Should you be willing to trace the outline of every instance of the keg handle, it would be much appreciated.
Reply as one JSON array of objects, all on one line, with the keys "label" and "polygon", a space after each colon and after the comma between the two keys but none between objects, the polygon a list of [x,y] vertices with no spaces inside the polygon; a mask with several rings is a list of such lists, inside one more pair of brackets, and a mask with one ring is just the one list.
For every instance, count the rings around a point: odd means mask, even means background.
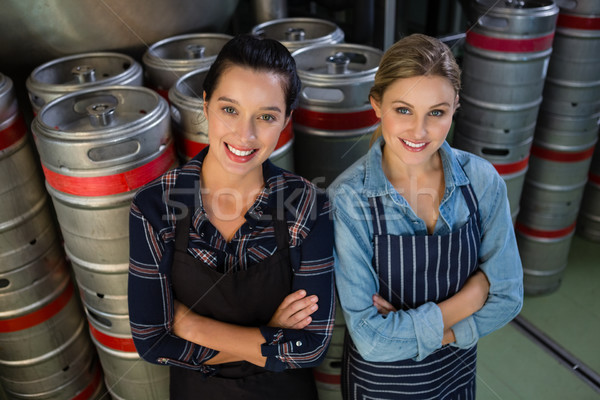
[{"label": "keg handle", "polygon": [[287,41],[304,41],[306,36],[305,30],[302,28],[291,27],[287,29],[285,33],[285,37]]},{"label": "keg handle", "polygon": [[200,44],[188,44],[186,47],[186,52],[188,59],[198,59],[203,58],[205,57],[205,53],[206,47]]},{"label": "keg handle", "polygon": [[337,74],[344,74],[348,72],[348,66],[350,63],[350,59],[344,52],[338,52],[333,55],[327,57],[326,59],[327,73],[332,75]]},{"label": "keg handle", "polygon": [[71,72],[74,77],[78,83],[83,83],[92,82],[96,81],[95,70],[94,66],[87,65],[79,65],[72,68]]},{"label": "keg handle", "polygon": [[506,18],[502,18],[493,16],[487,14],[480,17],[477,22],[478,26],[484,27],[495,30],[506,30],[509,26],[510,21]]},{"label": "keg handle", "polygon": [[107,126],[114,121],[114,117],[116,106],[111,104],[103,103],[96,103],[94,104],[89,104],[86,108],[90,122],[93,126]]},{"label": "keg handle", "polygon": [[515,8],[523,8],[525,5],[525,1],[523,0],[505,0],[504,2],[506,6],[506,7]]}]

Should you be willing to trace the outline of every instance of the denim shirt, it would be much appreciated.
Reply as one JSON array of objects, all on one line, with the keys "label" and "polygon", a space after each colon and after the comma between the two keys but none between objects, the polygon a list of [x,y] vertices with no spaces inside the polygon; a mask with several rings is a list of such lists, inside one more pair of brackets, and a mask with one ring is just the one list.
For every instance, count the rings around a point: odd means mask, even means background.
[{"label": "denim shirt", "polygon": [[[382,316],[373,305],[372,296],[380,291],[378,277],[372,266],[373,248],[373,229],[368,197],[381,197],[385,211],[388,231],[392,235],[428,235],[427,227],[387,179],[382,170],[382,153],[383,139],[379,138],[366,155],[357,161],[336,179],[329,188],[329,195],[334,207],[335,259],[336,284],[341,305],[348,329],[359,352],[367,361],[384,362],[406,359],[422,360],[441,346],[444,327],[440,308],[432,301],[413,309],[402,310]],[[475,345],[479,338],[505,325],[519,313],[523,302],[522,266],[516,242],[507,196],[506,184],[489,162],[473,154],[452,148],[445,142],[439,150],[443,166],[445,189],[433,235],[444,235],[458,229],[466,223],[469,216],[467,204],[459,187],[470,183],[478,200],[482,233],[479,254],[479,266],[490,282],[489,298],[481,309],[452,327],[456,340],[450,345],[462,348],[469,348]]]}]

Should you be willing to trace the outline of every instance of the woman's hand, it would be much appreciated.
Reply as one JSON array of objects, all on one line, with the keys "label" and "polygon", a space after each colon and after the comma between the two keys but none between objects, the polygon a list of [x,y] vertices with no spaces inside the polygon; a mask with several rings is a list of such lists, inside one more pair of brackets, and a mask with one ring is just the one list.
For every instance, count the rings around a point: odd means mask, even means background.
[{"label": "woman's hand", "polygon": [[312,320],[311,316],[318,308],[317,302],[318,298],[316,295],[306,296],[306,290],[299,290],[286,296],[276,311],[267,325],[273,327],[289,329],[302,329],[308,325],[309,325]]},{"label": "woman's hand", "polygon": [[397,311],[394,306],[383,298],[378,294],[374,294],[372,298],[373,300],[373,304],[376,308],[379,313],[385,316],[387,316],[388,313]]}]

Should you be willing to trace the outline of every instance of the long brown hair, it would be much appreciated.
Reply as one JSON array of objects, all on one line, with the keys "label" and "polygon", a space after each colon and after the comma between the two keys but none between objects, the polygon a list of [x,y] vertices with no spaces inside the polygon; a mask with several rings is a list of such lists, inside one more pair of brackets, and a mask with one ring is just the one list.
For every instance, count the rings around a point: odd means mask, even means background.
[{"label": "long brown hair", "polygon": [[[369,97],[379,102],[382,100],[384,93],[390,85],[398,79],[409,78],[417,76],[440,76],[448,79],[458,95],[461,86],[460,69],[449,47],[438,39],[422,34],[412,34],[401,39],[391,46],[384,54],[380,62],[378,70],[375,76],[374,83],[370,90]],[[371,136],[371,146],[382,133],[380,125]]]}]

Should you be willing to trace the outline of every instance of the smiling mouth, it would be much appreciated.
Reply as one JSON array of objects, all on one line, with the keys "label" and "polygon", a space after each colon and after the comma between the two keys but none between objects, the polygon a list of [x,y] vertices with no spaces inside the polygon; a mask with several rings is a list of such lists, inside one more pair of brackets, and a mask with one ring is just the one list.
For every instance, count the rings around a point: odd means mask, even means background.
[{"label": "smiling mouth", "polygon": [[427,144],[426,142],[420,143],[416,143],[408,141],[404,139],[401,139],[404,144],[412,148],[416,148],[415,149],[421,148]]},{"label": "smiling mouth", "polygon": [[240,150],[235,148],[229,144],[226,144],[229,151],[237,156],[244,157],[244,156],[248,156],[255,152],[256,150],[257,149],[245,150]]}]

